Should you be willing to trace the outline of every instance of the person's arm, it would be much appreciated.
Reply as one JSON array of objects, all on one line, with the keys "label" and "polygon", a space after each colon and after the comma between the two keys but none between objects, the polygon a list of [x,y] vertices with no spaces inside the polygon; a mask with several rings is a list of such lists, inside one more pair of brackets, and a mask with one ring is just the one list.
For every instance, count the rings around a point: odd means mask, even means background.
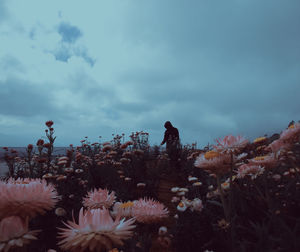
[{"label": "person's arm", "polygon": [[164,135],[164,138],[162,142],[161,141],[161,145],[165,144],[167,140],[167,130]]}]

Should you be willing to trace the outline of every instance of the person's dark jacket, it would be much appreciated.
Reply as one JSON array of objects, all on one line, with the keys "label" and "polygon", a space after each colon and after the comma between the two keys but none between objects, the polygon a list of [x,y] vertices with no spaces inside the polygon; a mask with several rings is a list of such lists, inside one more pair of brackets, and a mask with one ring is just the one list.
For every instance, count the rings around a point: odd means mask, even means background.
[{"label": "person's dark jacket", "polygon": [[174,148],[178,148],[179,142],[179,133],[177,128],[173,127],[171,123],[168,120],[164,125],[166,129],[164,136],[164,138],[161,144],[162,146],[165,142],[166,144],[166,148],[168,149],[174,147]]}]

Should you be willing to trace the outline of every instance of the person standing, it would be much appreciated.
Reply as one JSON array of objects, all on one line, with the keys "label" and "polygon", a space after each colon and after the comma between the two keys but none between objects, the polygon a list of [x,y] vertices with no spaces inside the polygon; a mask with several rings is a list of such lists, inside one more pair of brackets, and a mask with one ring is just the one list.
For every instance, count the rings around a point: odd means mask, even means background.
[{"label": "person standing", "polygon": [[168,154],[171,161],[171,165],[174,166],[178,167],[178,161],[180,154],[180,143],[179,132],[177,128],[173,127],[173,126],[170,121],[166,121],[164,125],[164,126],[166,129],[166,130],[164,134],[164,138],[162,142],[161,141],[161,145],[164,145],[166,142],[166,148],[167,154]]}]

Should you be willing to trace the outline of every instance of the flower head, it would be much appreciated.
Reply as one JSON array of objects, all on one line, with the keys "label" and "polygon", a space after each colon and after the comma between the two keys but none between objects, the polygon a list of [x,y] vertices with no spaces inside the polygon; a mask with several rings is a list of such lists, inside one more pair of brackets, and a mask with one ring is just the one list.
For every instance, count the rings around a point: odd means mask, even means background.
[{"label": "flower head", "polygon": [[119,216],[128,218],[133,216],[132,213],[132,209],[134,205],[134,202],[132,201],[128,201],[124,203],[120,202],[116,202],[113,207],[113,211],[111,212],[112,216]]},{"label": "flower head", "polygon": [[140,199],[134,203],[134,205],[132,209],[132,213],[138,222],[147,223],[152,223],[157,222],[164,218],[168,216],[168,211],[163,204],[159,202],[152,199],[148,199],[144,198],[146,199]]},{"label": "flower head", "polygon": [[270,154],[268,155],[262,156],[258,156],[254,158],[248,160],[249,162],[249,164],[259,165],[264,167],[267,168],[272,168],[277,164],[277,160],[274,155],[275,154]]},{"label": "flower head", "polygon": [[53,185],[47,184],[46,180],[36,179],[30,179],[26,178],[22,179],[18,178],[17,180],[11,178],[6,182],[0,180],[0,219],[4,217],[9,216],[16,215],[24,218],[28,216],[28,217],[32,218],[38,214],[44,214],[48,210],[52,209],[55,205],[58,200],[57,193]]},{"label": "flower head", "polygon": [[51,120],[47,121],[46,120],[45,124],[48,128],[52,128],[50,127],[55,123]]},{"label": "flower head", "polygon": [[[220,153],[211,155],[212,154],[206,155],[206,153],[204,154],[200,154],[197,158],[194,164],[196,168],[201,168],[205,170],[210,173],[217,174],[223,174],[231,170],[231,156],[228,154],[224,153]],[[211,153],[211,152],[212,151],[208,152]],[[216,153],[218,152],[213,152]]]},{"label": "flower head", "polygon": [[300,134],[300,123],[294,123],[296,124],[292,124],[287,128],[289,129],[284,130],[280,135],[280,140],[284,141],[285,142],[294,142],[298,140],[299,140]]},{"label": "flower head", "polygon": [[237,171],[237,178],[243,178],[247,175],[251,176],[251,179],[253,179],[260,175],[264,172],[264,168],[259,165],[251,164],[244,164],[240,166]]},{"label": "flower head", "polygon": [[213,147],[218,151],[222,151],[221,152],[225,151],[225,152],[231,149],[233,150],[237,150],[242,148],[246,146],[247,145],[249,141],[243,137],[241,136],[237,136],[227,135],[229,136],[225,136],[224,139],[216,139],[217,145]]},{"label": "flower head", "polygon": [[66,228],[59,228],[60,232],[58,237],[63,239],[57,244],[64,250],[69,251],[83,251],[88,250],[93,251],[95,250],[100,251],[104,250],[107,251],[113,248],[114,245],[119,246],[123,246],[123,241],[131,237],[132,235],[132,231],[135,227],[133,224],[135,220],[133,218],[126,221],[122,220],[118,217],[114,220],[112,218],[109,213],[107,209],[91,209],[84,211],[82,207],[79,213],[79,220],[77,225],[74,219],[65,223]]},{"label": "flower head", "polygon": [[191,203],[190,210],[192,211],[196,211],[201,212],[203,208],[203,205],[202,200],[201,200],[198,198],[194,198],[192,202]]},{"label": "flower head", "polygon": [[83,204],[85,207],[92,208],[104,208],[102,207],[108,208],[112,206],[114,202],[116,197],[114,192],[108,193],[110,192],[106,189],[103,189],[99,188],[98,190],[96,189],[93,191],[88,192],[87,196],[83,199]]},{"label": "flower head", "polygon": [[5,218],[1,220],[0,225],[0,251],[8,251],[12,248],[21,247],[29,243],[33,240],[37,240],[36,235],[39,231],[40,230],[30,231],[28,229],[28,217],[25,222],[19,217],[17,216],[11,216]]}]

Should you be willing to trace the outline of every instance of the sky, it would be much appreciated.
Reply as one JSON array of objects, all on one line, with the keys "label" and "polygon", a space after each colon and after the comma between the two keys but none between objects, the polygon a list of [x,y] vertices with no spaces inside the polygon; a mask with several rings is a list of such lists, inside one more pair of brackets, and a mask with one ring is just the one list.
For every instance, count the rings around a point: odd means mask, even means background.
[{"label": "sky", "polygon": [[200,148],[229,134],[243,136],[251,140],[257,137],[281,132],[292,120],[300,121],[300,0],[190,0],[186,1],[172,0],[90,0],[86,1],[72,0],[0,0],[0,146],[25,146],[44,136],[46,120],[53,120],[56,138],[55,146],[80,145],[80,141],[86,136],[92,142],[112,140],[112,134],[125,134],[125,140],[129,140],[130,132],[143,131],[148,132],[150,145],[159,144],[163,139],[165,121],[170,121],[179,131],[182,144],[196,143]]}]

